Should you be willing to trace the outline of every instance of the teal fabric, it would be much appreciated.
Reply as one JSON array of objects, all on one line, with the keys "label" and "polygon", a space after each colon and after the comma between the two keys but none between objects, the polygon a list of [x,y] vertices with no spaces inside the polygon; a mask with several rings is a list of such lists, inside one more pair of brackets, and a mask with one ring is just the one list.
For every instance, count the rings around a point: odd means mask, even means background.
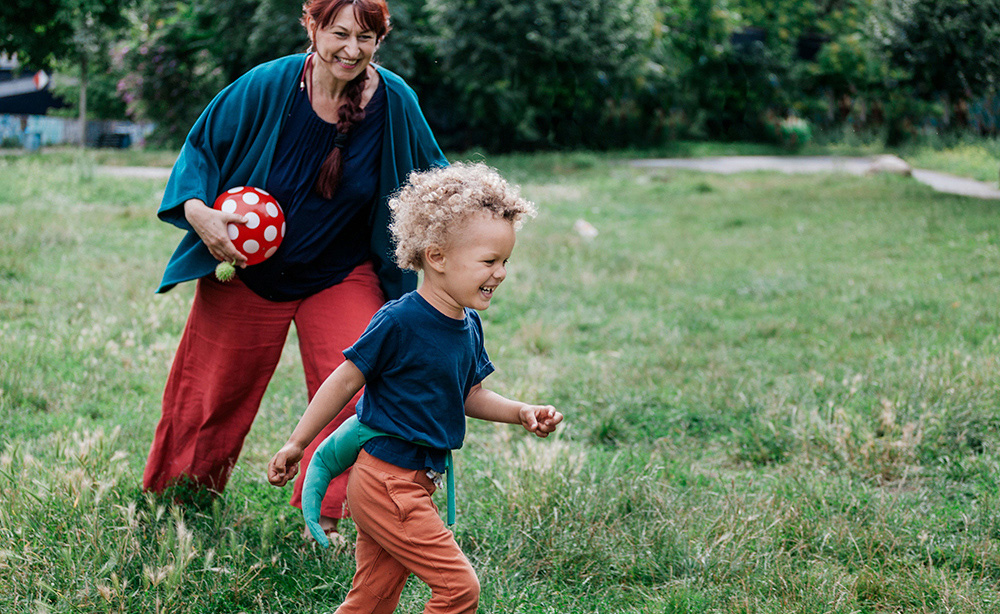
[{"label": "teal fabric", "polygon": [[[382,436],[393,436],[364,425],[356,415],[350,417],[323,441],[314,453],[304,480],[301,498],[302,509],[306,525],[316,542],[324,548],[329,547],[329,541],[319,522],[322,501],[328,489],[331,480],[340,475],[355,462],[364,444],[372,438]],[[452,452],[448,451],[446,464],[447,486],[448,524],[455,525],[455,491]]]},{"label": "teal fabric", "polygon": [[[162,220],[188,231],[170,259],[157,292],[166,292],[177,284],[209,275],[218,264],[184,218],[183,202],[196,197],[211,206],[218,194],[232,187],[247,185],[261,187],[266,185],[279,135],[295,90],[299,85],[306,54],[297,54],[259,65],[220,92],[206,108],[192,128],[172,171],[157,215]],[[389,300],[416,288],[417,274],[396,268],[388,226],[389,218],[388,199],[410,172],[448,164],[421,111],[415,93],[399,76],[381,67],[375,67],[385,83],[388,103],[377,200],[371,215],[371,250],[378,275]]]}]

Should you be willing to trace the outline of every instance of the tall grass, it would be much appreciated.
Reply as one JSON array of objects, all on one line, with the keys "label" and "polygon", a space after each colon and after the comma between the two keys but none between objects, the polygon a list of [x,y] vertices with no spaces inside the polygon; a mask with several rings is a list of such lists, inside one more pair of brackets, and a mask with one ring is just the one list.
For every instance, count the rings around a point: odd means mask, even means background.
[{"label": "tall grass", "polygon": [[[997,446],[1000,243],[994,203],[944,196],[903,178],[750,174],[730,177],[632,169],[618,160],[584,153],[488,158],[539,204],[542,213],[522,230],[507,281],[484,316],[489,351],[499,370],[488,383],[505,394],[557,404],[568,418],[560,435],[537,441],[510,427],[474,422],[458,460],[459,540],[483,580],[482,612],[1000,612],[1000,457]],[[190,283],[166,295],[151,294],[179,233],[153,219],[163,181],[118,179],[94,172],[95,165],[124,161],[62,155],[0,160],[0,612],[332,612],[347,591],[353,570],[351,523],[344,524],[348,544],[327,553],[302,542],[300,518],[286,504],[288,493],[267,486],[262,468],[298,419],[306,400],[293,334],[225,495],[183,507],[141,492],[140,479],[165,377],[191,300]],[[418,611],[428,591],[416,580],[408,585],[399,611]],[[590,221],[600,233],[589,241],[572,230],[577,219]]]}]

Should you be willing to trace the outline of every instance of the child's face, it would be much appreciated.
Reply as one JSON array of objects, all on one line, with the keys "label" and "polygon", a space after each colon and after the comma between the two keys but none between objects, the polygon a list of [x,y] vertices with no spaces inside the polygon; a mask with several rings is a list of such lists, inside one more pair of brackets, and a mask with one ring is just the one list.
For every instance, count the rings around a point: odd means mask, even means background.
[{"label": "child's face", "polygon": [[448,247],[444,251],[443,274],[440,279],[443,291],[459,308],[467,307],[482,311],[488,308],[495,289],[506,278],[506,264],[515,245],[515,232],[513,224],[485,211],[473,216],[452,231]]}]

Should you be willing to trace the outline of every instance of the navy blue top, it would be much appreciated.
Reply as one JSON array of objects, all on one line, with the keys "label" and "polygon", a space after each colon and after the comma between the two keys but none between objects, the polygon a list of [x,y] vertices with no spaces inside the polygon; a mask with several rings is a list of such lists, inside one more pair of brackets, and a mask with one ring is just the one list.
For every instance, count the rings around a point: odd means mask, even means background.
[{"label": "navy blue top", "polygon": [[465,400],[473,386],[493,372],[494,368],[484,347],[482,323],[477,311],[466,308],[464,320],[447,317],[414,291],[383,306],[375,315],[364,333],[353,346],[344,351],[345,357],[353,362],[365,377],[365,392],[355,407],[360,422],[378,430],[404,438],[377,437],[365,444],[364,449],[374,457],[410,470],[431,469],[444,473],[446,451],[461,448],[465,433]]},{"label": "navy blue top", "polygon": [[297,90],[276,148],[271,171],[264,189],[273,195],[283,209],[287,227],[285,236],[277,252],[267,261],[237,271],[240,279],[257,294],[272,301],[287,301],[303,298],[339,283],[359,264],[370,258],[369,245],[371,234],[369,219],[378,188],[386,103],[385,84],[382,80],[365,108],[365,118],[350,131],[348,146],[342,151],[342,179],[332,199],[326,199],[315,192],[314,188],[319,168],[331,150],[337,133],[336,125],[328,123],[315,114],[304,89]]}]

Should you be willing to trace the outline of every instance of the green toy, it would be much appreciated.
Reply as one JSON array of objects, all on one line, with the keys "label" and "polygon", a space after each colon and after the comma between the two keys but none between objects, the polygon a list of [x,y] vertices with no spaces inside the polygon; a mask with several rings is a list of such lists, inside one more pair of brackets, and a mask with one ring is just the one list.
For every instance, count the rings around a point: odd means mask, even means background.
[{"label": "green toy", "polygon": [[[329,541],[319,522],[322,501],[332,479],[340,475],[355,462],[364,444],[374,437],[385,436],[399,437],[376,430],[361,423],[354,414],[344,422],[319,445],[310,462],[302,490],[302,509],[306,525],[314,539],[324,548],[329,547]],[[448,524],[452,526],[455,522],[455,494],[452,457],[449,449],[446,461],[447,487]]]}]

